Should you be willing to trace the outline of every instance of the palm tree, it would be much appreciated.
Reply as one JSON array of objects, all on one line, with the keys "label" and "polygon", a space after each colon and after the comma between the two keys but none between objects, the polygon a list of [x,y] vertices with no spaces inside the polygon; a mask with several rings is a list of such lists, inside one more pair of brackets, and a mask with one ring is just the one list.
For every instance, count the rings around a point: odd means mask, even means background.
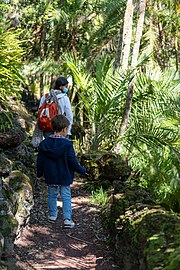
[{"label": "palm tree", "polygon": [[124,72],[127,70],[129,61],[130,49],[131,41],[132,37],[132,33],[133,15],[134,7],[133,2],[132,0],[128,0],[127,2],[126,9],[124,17],[123,30],[123,37],[122,41],[123,45],[122,46],[122,71]]},{"label": "palm tree", "polygon": [[171,72],[167,71],[162,73],[160,70],[156,69],[154,71],[148,70],[137,75],[136,86],[135,84],[136,90],[134,96],[129,126],[125,135],[124,142],[124,148],[128,149],[127,152],[129,162],[133,169],[138,172],[145,185],[153,189],[158,198],[163,201],[172,208],[178,212],[180,208],[180,202],[179,198],[180,193],[179,178],[179,162],[180,158],[179,151],[180,146],[179,141],[179,117],[180,117],[178,108],[179,100],[179,89],[178,91],[179,80],[175,72]]},{"label": "palm tree", "polygon": [[[139,52],[140,42],[142,35],[142,31],[144,20],[145,10],[146,4],[146,0],[140,0],[139,5],[139,15],[137,25],[135,38],[133,47],[133,51],[131,63],[131,67],[132,71],[136,66],[137,64],[137,60]],[[128,88],[126,101],[124,111],[120,128],[120,137],[123,138],[124,135],[127,128],[129,116],[130,114],[133,95],[135,79],[135,73],[134,73],[129,83]],[[124,37],[128,36],[128,40],[125,44],[127,43],[128,46],[126,50],[127,50],[128,54],[127,55],[124,53],[122,65],[122,71],[126,70],[127,69],[129,53],[130,45],[129,40],[130,42],[131,34],[131,30],[128,29],[129,35],[128,35],[124,31]],[[132,14],[133,10],[131,6],[130,7],[128,6],[133,4],[128,2],[127,3],[127,12],[130,8],[130,13],[125,14],[125,18],[127,21],[127,15],[131,17],[132,17]],[[115,151],[116,153],[120,153],[122,144],[122,140],[115,146]],[[130,22],[130,27],[128,28],[132,29],[132,22]],[[124,38],[123,41],[124,43]]]},{"label": "palm tree", "polygon": [[[120,111],[122,111],[122,104],[124,103],[125,93],[126,88],[129,77],[123,77],[119,80],[119,75],[120,74],[116,73],[115,77],[112,77],[112,69],[113,67],[111,59],[104,54],[95,64],[95,69],[93,70],[93,74],[88,74],[84,69],[83,62],[73,60],[73,57],[69,58],[65,57],[66,61],[66,64],[71,71],[74,79],[75,87],[75,91],[78,96],[79,101],[78,106],[79,109],[85,116],[86,121],[88,121],[88,130],[90,139],[89,144],[89,151],[96,151],[102,147],[107,150],[112,148],[114,141],[117,137],[117,129],[120,117]],[[86,124],[82,121],[82,117],[78,116],[81,120],[81,124],[87,127],[87,122]],[[75,116],[77,118],[77,110]]]}]

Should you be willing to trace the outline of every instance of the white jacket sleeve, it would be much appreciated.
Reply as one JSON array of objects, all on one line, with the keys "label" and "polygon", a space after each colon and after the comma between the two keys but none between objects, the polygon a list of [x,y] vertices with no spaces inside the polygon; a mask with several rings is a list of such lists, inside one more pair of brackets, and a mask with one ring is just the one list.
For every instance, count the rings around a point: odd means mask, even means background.
[{"label": "white jacket sleeve", "polygon": [[63,97],[65,98],[65,104],[64,111],[67,118],[70,122],[70,125],[68,131],[68,135],[71,135],[71,130],[73,122],[73,115],[71,106],[70,101],[68,96]]},{"label": "white jacket sleeve", "polygon": [[44,102],[45,100],[45,95],[43,95],[40,100],[39,107],[40,108]]}]

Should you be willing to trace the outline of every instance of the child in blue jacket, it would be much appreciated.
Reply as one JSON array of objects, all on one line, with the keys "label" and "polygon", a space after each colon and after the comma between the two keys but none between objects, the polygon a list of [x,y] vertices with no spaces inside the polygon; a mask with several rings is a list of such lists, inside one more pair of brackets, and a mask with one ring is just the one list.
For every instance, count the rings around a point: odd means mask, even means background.
[{"label": "child in blue jacket", "polygon": [[67,139],[66,137],[70,123],[68,119],[63,115],[57,115],[52,118],[51,125],[54,133],[40,143],[38,151],[37,164],[37,178],[44,176],[46,182],[48,187],[48,220],[53,223],[56,221],[58,213],[57,208],[57,203],[58,193],[60,192],[62,203],[62,208],[65,228],[73,228],[75,224],[72,219],[71,191],[70,185],[73,183],[74,173],[75,171],[81,174],[86,174],[86,169],[78,163],[72,142]]}]

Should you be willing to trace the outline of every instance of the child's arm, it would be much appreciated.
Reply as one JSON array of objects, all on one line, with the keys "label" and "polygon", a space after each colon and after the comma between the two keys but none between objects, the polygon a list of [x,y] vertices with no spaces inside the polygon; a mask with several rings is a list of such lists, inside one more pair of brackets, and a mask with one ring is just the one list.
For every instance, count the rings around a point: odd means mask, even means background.
[{"label": "child's arm", "polygon": [[81,166],[78,161],[76,155],[72,144],[71,144],[68,150],[68,163],[71,168],[72,169],[77,172],[84,175],[85,173],[86,175],[86,171],[85,167]]}]

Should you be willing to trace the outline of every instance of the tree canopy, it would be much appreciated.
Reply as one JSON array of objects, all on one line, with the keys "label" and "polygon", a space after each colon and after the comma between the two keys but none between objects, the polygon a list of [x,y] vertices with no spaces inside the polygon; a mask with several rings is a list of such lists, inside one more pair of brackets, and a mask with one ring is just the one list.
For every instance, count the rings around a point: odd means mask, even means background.
[{"label": "tree canopy", "polygon": [[[38,98],[45,92],[49,90],[58,75],[72,76],[73,86],[70,91],[70,96],[74,112],[74,118],[84,129],[86,134],[82,151],[114,151],[116,145],[123,142],[120,154],[127,158],[133,168],[139,175],[139,181],[143,185],[153,188],[159,199],[165,202],[178,212],[180,208],[179,163],[179,88],[179,73],[178,45],[179,7],[177,0],[124,1],[90,0],[63,0],[59,1],[43,0],[38,1],[10,0],[0,1],[0,100],[1,110],[0,119],[4,119],[4,115],[10,119],[12,113],[7,111],[7,96],[19,95],[26,89]],[[122,125],[126,115],[126,122],[122,133]],[[1,131],[5,128],[1,120]]]}]

